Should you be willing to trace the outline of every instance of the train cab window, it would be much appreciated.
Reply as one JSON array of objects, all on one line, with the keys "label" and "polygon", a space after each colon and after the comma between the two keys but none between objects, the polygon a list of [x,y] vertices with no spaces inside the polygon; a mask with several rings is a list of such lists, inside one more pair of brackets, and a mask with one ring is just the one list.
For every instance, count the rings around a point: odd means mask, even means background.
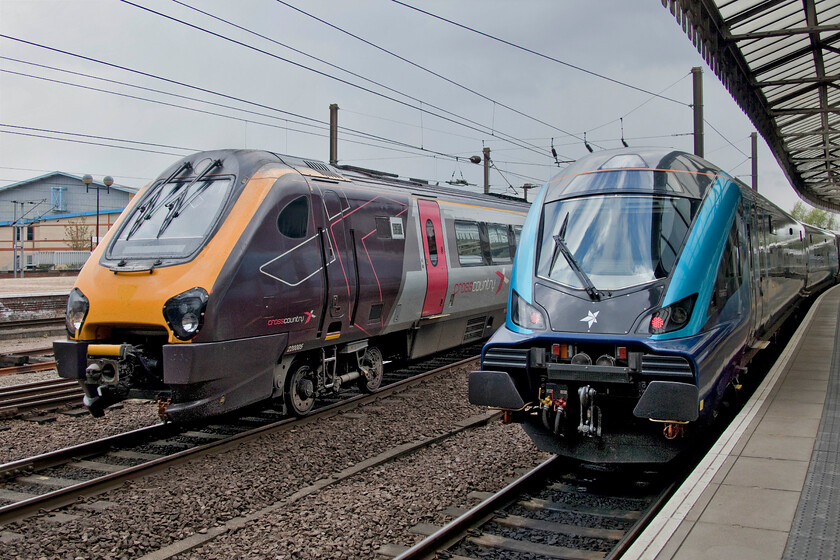
[{"label": "train cab window", "polygon": [[233,179],[227,176],[215,177],[205,179],[171,180],[165,183],[159,182],[152,186],[138,203],[133,206],[112,243],[107,250],[107,258],[116,260],[135,259],[178,259],[187,258],[196,253],[212,236],[226,209],[233,187]]},{"label": "train cab window", "polygon": [[277,222],[277,226],[280,233],[287,237],[294,239],[302,238],[306,236],[308,223],[309,211],[309,202],[307,196],[300,196],[291,201],[283,208],[278,217]]},{"label": "train cab window", "polygon": [[456,243],[459,261],[460,265],[480,265],[484,263],[481,245],[479,226],[477,222],[459,221],[455,221]]},{"label": "train cab window", "polygon": [[425,226],[428,246],[429,258],[432,265],[436,267],[438,262],[438,256],[434,226],[431,220],[427,218]]},{"label": "train cab window", "polygon": [[507,226],[499,224],[487,224],[488,236],[492,264],[503,264],[512,262],[511,254],[510,243],[508,236],[508,230]]},{"label": "train cab window", "polygon": [[713,317],[722,309],[731,296],[741,287],[742,279],[740,260],[740,250],[738,236],[737,221],[731,229],[720,263],[709,308],[709,316]]}]

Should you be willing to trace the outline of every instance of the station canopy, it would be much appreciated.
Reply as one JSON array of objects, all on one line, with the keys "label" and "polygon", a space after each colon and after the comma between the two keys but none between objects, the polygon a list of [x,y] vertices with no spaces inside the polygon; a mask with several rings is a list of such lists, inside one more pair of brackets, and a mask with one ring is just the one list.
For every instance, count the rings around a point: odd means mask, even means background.
[{"label": "station canopy", "polygon": [[835,0],[660,0],[671,12],[706,61],[767,142],[797,193],[811,205],[840,212],[840,3]]}]

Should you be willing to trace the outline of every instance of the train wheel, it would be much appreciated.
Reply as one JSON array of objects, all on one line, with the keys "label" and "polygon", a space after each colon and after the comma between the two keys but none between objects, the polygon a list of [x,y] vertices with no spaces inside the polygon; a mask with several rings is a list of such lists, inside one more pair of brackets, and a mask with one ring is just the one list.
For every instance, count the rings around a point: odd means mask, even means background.
[{"label": "train wheel", "polygon": [[285,393],[287,404],[290,411],[297,416],[304,416],[312,410],[315,400],[316,393],[315,388],[316,386],[315,373],[309,365],[304,363],[299,363],[292,369],[292,373],[289,376]]},{"label": "train wheel", "polygon": [[363,369],[362,374],[358,380],[359,389],[365,392],[372,392],[380,387],[383,377],[384,370],[382,353],[377,347],[368,347],[359,363]]}]

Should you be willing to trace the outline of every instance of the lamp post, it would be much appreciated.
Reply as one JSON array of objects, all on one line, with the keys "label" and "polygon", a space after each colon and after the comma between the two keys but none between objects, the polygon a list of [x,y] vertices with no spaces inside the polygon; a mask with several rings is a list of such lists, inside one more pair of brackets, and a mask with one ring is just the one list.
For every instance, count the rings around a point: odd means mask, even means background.
[{"label": "lamp post", "polygon": [[[93,180],[92,176],[89,174],[85,174],[82,178],[82,180],[85,185],[86,189],[86,193],[88,192],[91,184]],[[93,237],[91,237],[90,242],[90,251],[93,252]],[[98,227],[98,188],[97,190],[97,229]]]},{"label": "lamp post", "polygon": [[[83,183],[86,185],[86,193],[92,188],[95,188],[97,194],[96,203],[96,228],[95,233],[96,243],[97,247],[100,239],[99,232],[100,197],[99,192],[101,187],[98,185],[91,187],[93,180],[92,176],[89,174],[85,174],[82,178]],[[106,187],[106,192],[110,193],[110,187],[114,182],[112,176],[105,176],[103,179],[103,183]],[[94,248],[93,241],[93,237],[91,237],[90,251],[92,252]]]},{"label": "lamp post", "polygon": [[[100,237],[99,230],[99,189],[97,186],[97,220],[96,241],[98,246],[99,241]],[[112,176],[105,176],[103,179],[103,183],[106,187],[106,194],[110,194],[110,187],[114,182]]]}]

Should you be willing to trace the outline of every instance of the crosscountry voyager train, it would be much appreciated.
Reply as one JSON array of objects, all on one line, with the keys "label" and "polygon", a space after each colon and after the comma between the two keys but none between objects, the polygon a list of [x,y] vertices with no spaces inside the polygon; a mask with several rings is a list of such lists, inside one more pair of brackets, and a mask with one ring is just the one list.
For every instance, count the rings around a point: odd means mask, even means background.
[{"label": "crosscountry voyager train", "polygon": [[226,150],[197,153],[173,165],[137,195],[80,272],[67,304],[68,339],[53,343],[60,376],[79,380],[85,392],[84,403],[94,415],[102,415],[105,407],[128,397],[157,398],[163,419],[185,421],[228,412],[273,397],[293,414],[307,414],[318,396],[353,384],[371,392],[381,384],[384,360],[392,356],[415,358],[490,336],[504,321],[513,256],[527,209],[526,203],[399,179],[394,175],[344,167],[262,151]]},{"label": "crosscountry voyager train", "polygon": [[472,403],[503,409],[505,421],[519,422],[540,449],[591,463],[662,463],[676,457],[715,416],[731,390],[736,389],[756,352],[764,347],[801,300],[835,282],[838,271],[838,244],[836,235],[799,222],[709,162],[690,154],[662,149],[628,149],[593,153],[572,165],[541,189],[528,214],[515,262],[506,324],[483,347],[481,370],[470,373],[469,398]]}]

